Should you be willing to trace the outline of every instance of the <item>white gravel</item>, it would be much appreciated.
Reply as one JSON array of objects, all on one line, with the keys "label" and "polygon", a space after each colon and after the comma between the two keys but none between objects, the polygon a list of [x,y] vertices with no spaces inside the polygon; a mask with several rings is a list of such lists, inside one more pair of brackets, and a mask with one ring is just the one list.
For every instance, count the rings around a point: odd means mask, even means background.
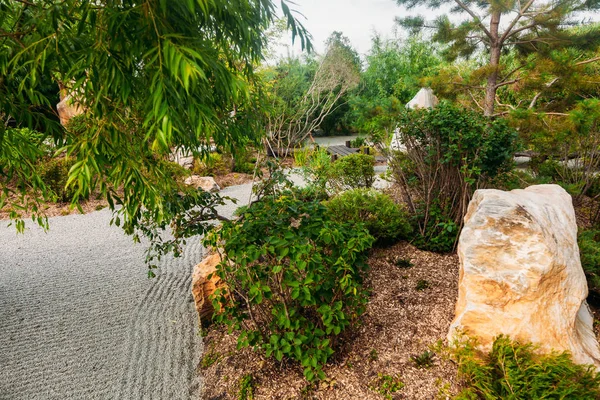
[{"label": "white gravel", "polygon": [[[117,227],[108,226],[112,214],[107,210],[86,214],[50,218],[50,230],[47,234],[29,221],[25,234],[17,234],[14,227],[7,227],[7,221],[0,221],[0,399],[183,399],[198,398],[201,386],[196,369],[202,350],[195,311],[190,293],[191,270],[201,259],[204,251],[199,239],[189,240],[181,258],[166,257],[161,261],[159,277],[147,279],[143,245],[137,245]],[[249,198],[251,185],[243,185],[223,190],[223,194],[239,199],[242,205]],[[231,216],[237,205],[222,206],[222,214]]]}]

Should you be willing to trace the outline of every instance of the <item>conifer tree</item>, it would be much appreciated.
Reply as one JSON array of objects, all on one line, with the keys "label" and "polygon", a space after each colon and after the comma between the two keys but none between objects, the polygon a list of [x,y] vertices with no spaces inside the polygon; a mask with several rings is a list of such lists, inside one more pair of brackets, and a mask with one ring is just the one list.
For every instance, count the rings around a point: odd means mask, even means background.
[{"label": "conifer tree", "polygon": [[486,116],[494,116],[497,89],[516,82],[513,75],[516,71],[503,68],[501,58],[507,49],[518,46],[524,49],[528,48],[532,51],[537,51],[539,46],[591,45],[590,41],[597,43],[600,39],[600,31],[596,30],[593,35],[587,35],[588,41],[582,41],[569,28],[580,23],[575,18],[586,16],[582,13],[599,10],[600,2],[596,0],[558,0],[554,1],[538,0],[493,0],[489,1],[459,0],[396,0],[398,4],[410,9],[417,6],[425,6],[433,10],[445,5],[452,5],[451,13],[466,19],[458,23],[452,22],[446,14],[431,23],[421,16],[415,17],[397,18],[397,22],[402,26],[415,31],[430,28],[434,30],[434,40],[448,45],[446,55],[451,60],[461,57],[468,57],[480,50],[485,49],[488,62],[484,69],[485,85],[478,87],[486,92],[481,106]]}]

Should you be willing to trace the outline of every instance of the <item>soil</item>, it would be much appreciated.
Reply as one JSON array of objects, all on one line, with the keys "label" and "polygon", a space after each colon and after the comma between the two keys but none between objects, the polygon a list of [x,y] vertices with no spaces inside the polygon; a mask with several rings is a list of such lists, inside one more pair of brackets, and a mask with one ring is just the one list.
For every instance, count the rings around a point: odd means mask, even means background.
[{"label": "soil", "polygon": [[[393,395],[393,399],[426,399],[445,398],[457,391],[456,366],[439,355],[434,356],[432,367],[419,369],[411,358],[434,348],[437,343],[444,341],[453,316],[458,290],[458,259],[456,255],[442,255],[421,251],[406,243],[400,243],[392,247],[373,250],[369,258],[371,270],[368,283],[372,293],[366,312],[362,317],[361,325],[353,328],[353,337],[346,338],[337,356],[324,368],[328,379],[313,387],[307,385],[300,367],[292,362],[280,363],[271,358],[266,360],[258,353],[248,348],[236,350],[237,336],[228,334],[223,328],[212,326],[206,330],[204,358],[199,372],[205,383],[203,399],[237,399],[241,380],[248,375],[252,376],[254,399],[382,399],[382,395],[369,388],[378,380],[378,374],[398,377],[405,386]],[[410,260],[412,267],[400,267],[395,264],[398,259]],[[424,290],[416,290],[420,281],[426,281]]]},{"label": "soil", "polygon": [[[55,203],[49,203],[43,204],[40,208],[47,217],[63,216],[78,213],[81,211],[76,208],[72,208],[70,203],[57,202]],[[80,204],[84,214],[108,207],[108,203],[104,198],[100,198],[96,195],[92,194],[89,200],[82,201]],[[0,210],[0,220],[6,220],[10,218],[10,213],[11,209],[8,205],[1,209]],[[31,212],[19,212],[22,218],[26,219],[31,217]]]},{"label": "soil", "polygon": [[215,181],[221,189],[231,186],[240,185],[252,182],[253,180],[253,175],[242,173],[238,173],[232,172],[224,175],[220,175],[214,176]]}]

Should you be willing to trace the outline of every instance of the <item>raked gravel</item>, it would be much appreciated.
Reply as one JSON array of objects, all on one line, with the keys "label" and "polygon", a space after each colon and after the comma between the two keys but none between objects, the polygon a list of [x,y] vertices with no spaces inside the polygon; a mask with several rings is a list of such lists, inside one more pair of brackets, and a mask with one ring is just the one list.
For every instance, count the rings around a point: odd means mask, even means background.
[{"label": "raked gravel", "polygon": [[[29,221],[25,234],[17,234],[14,227],[7,227],[7,221],[0,221],[0,400],[69,399],[161,399],[170,400],[198,398],[202,383],[196,369],[203,349],[190,290],[192,267],[201,260],[204,252],[199,239],[189,240],[181,258],[166,257],[161,261],[159,275],[154,279],[147,278],[144,260],[144,245],[137,245],[117,227],[109,225],[111,214],[107,209],[84,215],[74,215],[50,218],[50,231],[46,233]],[[223,189],[223,194],[240,200],[239,205],[249,200],[251,184]],[[229,203],[221,209],[222,214],[231,216],[237,206]]]}]

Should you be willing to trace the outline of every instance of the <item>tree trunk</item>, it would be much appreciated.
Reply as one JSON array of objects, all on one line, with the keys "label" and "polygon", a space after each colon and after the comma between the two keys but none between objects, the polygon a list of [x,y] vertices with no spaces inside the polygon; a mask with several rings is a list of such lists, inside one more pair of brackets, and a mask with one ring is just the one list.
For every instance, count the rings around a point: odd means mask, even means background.
[{"label": "tree trunk", "polygon": [[497,84],[499,69],[499,65],[501,49],[501,45],[498,32],[500,20],[501,12],[495,12],[491,15],[490,32],[491,36],[490,41],[490,72],[487,81],[484,108],[484,116],[492,116],[494,113],[495,99],[497,88]]}]

